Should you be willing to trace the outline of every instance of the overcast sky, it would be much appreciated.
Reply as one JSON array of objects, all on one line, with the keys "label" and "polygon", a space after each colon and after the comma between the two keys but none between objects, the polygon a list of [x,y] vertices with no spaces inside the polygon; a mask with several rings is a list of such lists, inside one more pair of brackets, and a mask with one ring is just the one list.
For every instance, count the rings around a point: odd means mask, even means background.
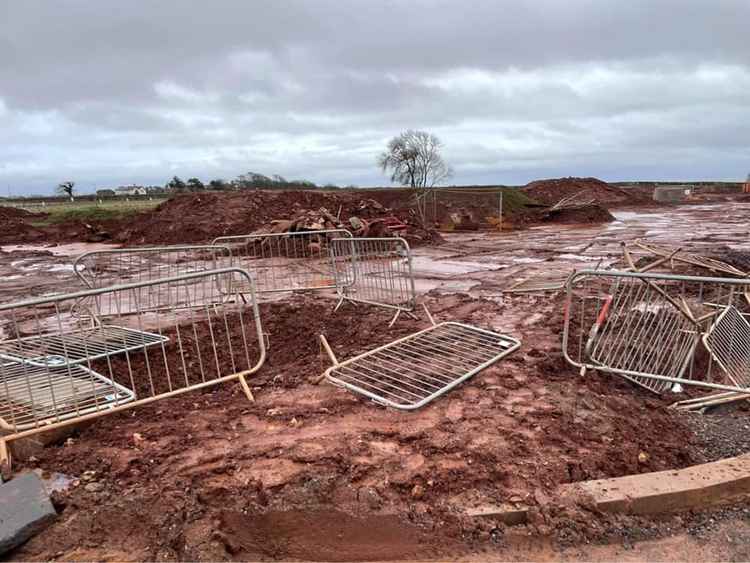
[{"label": "overcast sky", "polygon": [[60,181],[73,180],[84,190],[133,183],[164,184],[171,176],[230,179],[247,170],[339,184],[386,185],[374,161],[388,139],[407,127],[435,132],[444,142],[444,155],[455,171],[454,184],[517,184],[544,177],[588,174],[606,179],[743,179],[750,170],[750,0],[658,0],[420,1],[204,1],[0,0],[0,194],[49,193]]}]

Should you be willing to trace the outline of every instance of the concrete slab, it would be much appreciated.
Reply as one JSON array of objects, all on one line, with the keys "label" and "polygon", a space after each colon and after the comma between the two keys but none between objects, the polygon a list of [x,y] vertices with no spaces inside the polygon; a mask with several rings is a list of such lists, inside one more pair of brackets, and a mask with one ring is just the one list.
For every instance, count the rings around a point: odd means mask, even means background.
[{"label": "concrete slab", "polygon": [[[694,466],[680,470],[672,470],[626,476],[618,478],[595,480],[565,485],[558,488],[557,495],[571,499],[586,499],[602,511],[643,515],[662,513],[708,507],[750,495],[750,453],[742,456]],[[509,525],[525,523],[529,507],[514,505],[485,505],[466,510],[469,516],[497,518]]]},{"label": "concrete slab", "polygon": [[562,493],[575,496],[590,495],[601,510],[613,512],[640,514],[651,514],[681,510],[685,510],[717,504],[733,498],[750,494],[750,454],[690,467],[675,471],[665,471],[583,482],[564,487]]},{"label": "concrete slab", "polygon": [[20,545],[44,529],[54,520],[57,515],[42,482],[35,473],[27,473],[18,476],[0,486],[0,555]]}]

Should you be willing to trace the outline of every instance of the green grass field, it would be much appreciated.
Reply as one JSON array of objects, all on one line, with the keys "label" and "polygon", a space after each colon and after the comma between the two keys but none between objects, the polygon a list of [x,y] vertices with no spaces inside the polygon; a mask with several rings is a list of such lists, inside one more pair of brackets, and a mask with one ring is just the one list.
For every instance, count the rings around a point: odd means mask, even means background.
[{"label": "green grass field", "polygon": [[99,203],[88,200],[77,202],[49,204],[44,206],[34,205],[17,205],[27,210],[38,213],[47,213],[47,218],[31,223],[35,226],[41,226],[75,220],[86,221],[103,221],[122,218],[143,211],[154,208],[167,199],[160,198],[151,200],[117,201],[105,201]]}]

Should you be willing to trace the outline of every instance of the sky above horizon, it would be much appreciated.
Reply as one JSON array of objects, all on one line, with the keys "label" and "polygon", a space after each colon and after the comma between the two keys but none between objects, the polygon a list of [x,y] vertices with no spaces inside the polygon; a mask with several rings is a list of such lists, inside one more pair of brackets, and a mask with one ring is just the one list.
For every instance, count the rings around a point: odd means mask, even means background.
[{"label": "sky above horizon", "polygon": [[130,184],[163,185],[171,176],[230,179],[249,171],[341,185],[388,185],[375,160],[389,139],[408,127],[433,132],[444,142],[444,156],[455,172],[451,184],[522,184],[541,177],[594,176],[607,180],[744,180],[750,170],[750,4],[749,0],[650,0],[424,1],[225,1],[192,3],[175,0],[111,2],[89,0],[23,1],[1,0],[0,5],[0,195],[51,194],[58,183],[71,179],[81,191]]}]

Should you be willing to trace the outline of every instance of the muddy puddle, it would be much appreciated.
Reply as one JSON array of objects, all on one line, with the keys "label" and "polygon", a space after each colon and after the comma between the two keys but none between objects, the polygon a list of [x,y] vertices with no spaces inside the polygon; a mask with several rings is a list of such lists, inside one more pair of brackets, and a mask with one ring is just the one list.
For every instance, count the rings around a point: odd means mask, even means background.
[{"label": "muddy puddle", "polygon": [[750,203],[722,203],[661,209],[656,211],[613,210],[616,221],[601,225],[540,225],[526,230],[508,233],[445,234],[446,244],[437,248],[425,247],[413,249],[417,285],[423,292],[434,288],[444,292],[449,286],[477,297],[498,297],[498,291],[524,279],[544,280],[558,279],[574,270],[615,267],[621,259],[620,242],[643,238],[656,243],[676,246],[687,245],[699,252],[713,252],[718,244],[734,250],[750,251]]}]

